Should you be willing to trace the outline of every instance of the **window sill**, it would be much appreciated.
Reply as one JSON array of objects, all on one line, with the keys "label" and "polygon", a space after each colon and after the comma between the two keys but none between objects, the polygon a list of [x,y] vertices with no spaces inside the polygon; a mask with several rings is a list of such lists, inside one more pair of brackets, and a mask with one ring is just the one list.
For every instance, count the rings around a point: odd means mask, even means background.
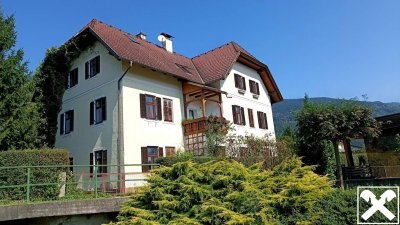
[{"label": "window sill", "polygon": [[70,132],[65,134],[61,134],[60,136],[64,138],[66,138],[72,135],[73,131]]},{"label": "window sill", "polygon": [[102,120],[102,122],[90,125],[90,126],[95,127],[103,125],[106,121],[105,119],[103,122]]},{"label": "window sill", "polygon": [[174,125],[176,124],[172,121],[163,121],[164,124]]},{"label": "window sill", "polygon": [[69,91],[75,89],[78,84],[77,84],[73,86],[65,89],[67,91]]},{"label": "window sill", "polygon": [[[85,78],[85,80],[89,80],[94,78],[100,74],[101,73],[98,73],[92,76],[87,77],[89,78]],[[76,85],[75,84],[75,86],[76,86]]]},{"label": "window sill", "polygon": [[253,94],[253,98],[256,99],[260,98],[259,97],[259,95],[257,94]]},{"label": "window sill", "polygon": [[242,89],[238,89],[238,93],[241,94],[245,94],[246,90]]}]

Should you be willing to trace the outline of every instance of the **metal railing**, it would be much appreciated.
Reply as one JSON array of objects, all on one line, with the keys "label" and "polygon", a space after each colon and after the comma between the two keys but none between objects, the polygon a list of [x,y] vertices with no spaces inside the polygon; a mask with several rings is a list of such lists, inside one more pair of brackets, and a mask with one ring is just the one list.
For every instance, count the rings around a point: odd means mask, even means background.
[{"label": "metal railing", "polygon": [[[104,195],[123,195],[137,190],[137,187],[143,186],[147,183],[149,172],[145,173],[141,172],[143,166],[150,167],[151,169],[160,167],[160,164],[125,164],[123,165],[54,165],[32,166],[14,166],[0,167],[0,201],[22,201],[29,202],[33,200],[38,200],[42,201],[63,199],[71,197],[69,192],[75,192],[95,198],[104,197]],[[11,171],[14,177],[7,176]]]}]

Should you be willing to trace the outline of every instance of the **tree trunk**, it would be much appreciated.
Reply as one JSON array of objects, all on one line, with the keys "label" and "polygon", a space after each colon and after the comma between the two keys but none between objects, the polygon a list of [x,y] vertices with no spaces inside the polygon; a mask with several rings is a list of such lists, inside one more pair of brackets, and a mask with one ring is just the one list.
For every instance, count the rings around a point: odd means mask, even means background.
[{"label": "tree trunk", "polygon": [[338,144],[338,141],[333,141],[335,154],[336,163],[337,173],[337,185],[343,189],[344,187],[344,183],[342,170],[340,160]]}]

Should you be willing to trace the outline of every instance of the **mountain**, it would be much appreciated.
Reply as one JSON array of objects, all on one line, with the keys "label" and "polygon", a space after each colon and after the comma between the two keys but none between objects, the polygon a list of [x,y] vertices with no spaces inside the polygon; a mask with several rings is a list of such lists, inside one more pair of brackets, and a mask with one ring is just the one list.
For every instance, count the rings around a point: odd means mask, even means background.
[{"label": "mountain", "polygon": [[[272,107],[273,114],[276,133],[279,135],[283,130],[285,126],[290,126],[294,127],[296,125],[295,116],[295,112],[301,109],[303,104],[303,99],[285,99],[284,101],[279,103],[275,103]],[[373,116],[375,117],[387,115],[396,113],[400,113],[400,102],[385,103],[377,101],[371,102],[366,101],[362,101],[361,103],[371,107],[373,110]],[[310,101],[315,102],[327,104],[327,103],[332,104],[338,104],[343,100],[338,99],[322,97],[316,98],[310,98]]]}]

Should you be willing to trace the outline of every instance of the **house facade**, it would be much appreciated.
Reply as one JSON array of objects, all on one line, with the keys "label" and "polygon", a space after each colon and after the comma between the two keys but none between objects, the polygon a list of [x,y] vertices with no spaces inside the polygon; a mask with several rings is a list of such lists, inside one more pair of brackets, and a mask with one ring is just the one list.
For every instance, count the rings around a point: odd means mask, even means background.
[{"label": "house facade", "polygon": [[[62,109],[59,114],[59,121],[55,147],[68,149],[74,164],[89,164],[93,165],[114,164],[145,164],[154,163],[157,157],[170,155],[180,150],[190,151],[198,155],[205,154],[205,129],[207,116],[213,115],[232,122],[236,133],[240,135],[270,136],[275,137],[271,105],[283,99],[268,67],[233,41],[191,59],[173,52],[172,36],[164,33],[159,35],[160,46],[147,41],[145,34],[132,35],[94,19],[70,40],[79,40],[83,52],[72,62],[71,70],[66,79],[66,90],[63,97]],[[149,170],[148,166],[125,169],[131,172],[145,172]]]}]

